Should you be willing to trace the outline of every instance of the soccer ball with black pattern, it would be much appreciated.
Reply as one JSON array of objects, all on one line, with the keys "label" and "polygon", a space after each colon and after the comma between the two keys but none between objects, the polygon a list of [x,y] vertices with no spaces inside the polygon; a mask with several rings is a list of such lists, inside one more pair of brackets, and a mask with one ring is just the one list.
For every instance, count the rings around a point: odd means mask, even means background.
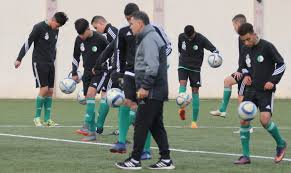
[{"label": "soccer ball with black pattern", "polygon": [[69,78],[67,78],[63,79],[61,82],[60,80],[59,86],[60,90],[64,93],[66,94],[70,94],[74,92],[76,88],[76,83],[73,79]]},{"label": "soccer ball with black pattern", "polygon": [[240,104],[238,108],[238,110],[239,118],[246,121],[250,121],[254,119],[257,112],[257,107],[253,102],[249,101],[245,101],[241,103]]}]

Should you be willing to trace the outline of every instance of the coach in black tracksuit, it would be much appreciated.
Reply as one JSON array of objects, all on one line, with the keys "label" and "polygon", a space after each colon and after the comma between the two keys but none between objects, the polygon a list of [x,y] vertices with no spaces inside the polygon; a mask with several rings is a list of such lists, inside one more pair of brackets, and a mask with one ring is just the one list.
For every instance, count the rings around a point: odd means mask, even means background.
[{"label": "coach in black tracksuit", "polygon": [[18,68],[21,64],[22,59],[28,51],[33,42],[34,46],[32,57],[32,65],[36,83],[36,88],[40,88],[38,96],[36,100],[36,110],[34,120],[35,125],[38,127],[43,126],[40,120],[41,111],[44,104],[45,113],[44,124],[47,126],[55,126],[56,124],[50,118],[50,114],[52,102],[52,98],[54,85],[55,73],[55,68],[54,64],[56,57],[56,45],[58,37],[59,28],[65,24],[68,19],[65,13],[61,12],[58,12],[54,14],[53,18],[39,23],[34,25],[33,29],[28,38],[22,47],[17,58],[15,62],[15,68]]}]

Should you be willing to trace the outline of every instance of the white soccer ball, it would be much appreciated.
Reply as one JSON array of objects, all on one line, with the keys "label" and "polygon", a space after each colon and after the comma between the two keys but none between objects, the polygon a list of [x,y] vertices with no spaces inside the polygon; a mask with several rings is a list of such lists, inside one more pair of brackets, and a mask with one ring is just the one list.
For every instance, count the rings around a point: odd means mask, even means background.
[{"label": "white soccer ball", "polygon": [[253,102],[249,101],[245,101],[241,103],[240,104],[238,108],[238,110],[239,118],[246,121],[250,121],[253,120],[257,112],[257,107]]},{"label": "white soccer ball", "polygon": [[112,107],[118,107],[123,104],[124,100],[125,100],[125,96],[123,91],[118,88],[112,88],[106,92],[106,100],[108,105]]},{"label": "white soccer ball", "polygon": [[192,99],[189,94],[188,94],[185,92],[181,93],[180,92],[176,98],[176,101],[177,105],[181,107],[185,107],[188,106]]},{"label": "white soccer ball", "polygon": [[212,53],[208,58],[208,62],[211,67],[213,68],[217,68],[221,66],[223,61],[222,57],[217,53]]},{"label": "white soccer ball", "polygon": [[[83,74],[82,73],[81,71],[77,71],[78,79],[78,80],[74,82],[80,83],[82,79]],[[72,78],[72,72],[70,72],[68,76],[68,78]]]},{"label": "white soccer ball", "polygon": [[81,105],[86,105],[86,97],[84,95],[84,90],[82,89],[80,89],[77,95],[77,99],[78,103],[83,104]]},{"label": "white soccer ball", "polygon": [[61,82],[60,80],[59,87],[62,92],[66,94],[70,94],[74,92],[76,88],[76,83],[73,79],[67,78],[63,79]]}]

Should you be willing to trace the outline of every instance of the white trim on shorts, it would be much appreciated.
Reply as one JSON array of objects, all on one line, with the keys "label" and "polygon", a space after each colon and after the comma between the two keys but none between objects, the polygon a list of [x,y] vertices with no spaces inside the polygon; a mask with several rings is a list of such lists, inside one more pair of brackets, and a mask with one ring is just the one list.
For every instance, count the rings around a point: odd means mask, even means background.
[{"label": "white trim on shorts", "polygon": [[35,79],[36,79],[39,86],[38,85],[39,89],[41,86],[39,77],[36,65],[38,64],[35,62],[33,63],[33,67],[35,74]]}]

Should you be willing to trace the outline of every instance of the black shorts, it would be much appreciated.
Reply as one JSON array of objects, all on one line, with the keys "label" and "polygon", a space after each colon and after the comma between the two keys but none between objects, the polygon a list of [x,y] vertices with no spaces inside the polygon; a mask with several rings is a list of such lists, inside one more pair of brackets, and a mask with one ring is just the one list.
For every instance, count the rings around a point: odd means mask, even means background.
[{"label": "black shorts", "polygon": [[126,75],[125,73],[124,78],[123,88],[124,90],[125,98],[130,100],[134,102],[137,102],[136,87],[135,82],[135,78],[134,76]]},{"label": "black shorts", "polygon": [[32,65],[36,83],[36,88],[43,87],[45,87],[54,88],[55,70],[55,68],[54,63],[43,63],[33,62]]},{"label": "black shorts", "polygon": [[254,89],[247,87],[246,87],[244,95],[244,97],[243,101],[251,101],[259,108],[260,112],[268,112],[272,113],[273,111],[273,105],[274,97],[274,93],[270,91],[264,91],[266,92],[260,91],[255,91]]},{"label": "black shorts", "polygon": [[246,88],[245,84],[244,84],[242,79],[238,80],[238,79],[234,77],[234,73],[230,75],[236,80],[238,89],[237,88],[238,95],[243,96],[244,94],[245,86]]},{"label": "black shorts", "polygon": [[109,76],[108,73],[109,72],[102,72],[98,74],[97,74],[92,77],[92,79],[90,83],[90,87],[92,87],[96,89],[98,94],[99,92],[100,94],[100,90],[101,91],[103,87],[105,82],[106,82],[106,78]]},{"label": "black shorts", "polygon": [[200,72],[196,72],[180,68],[179,70],[178,68],[178,73],[179,81],[181,80],[185,80],[187,81],[189,77],[189,79],[191,88],[192,87],[197,87],[197,88],[201,87],[201,79]]}]

